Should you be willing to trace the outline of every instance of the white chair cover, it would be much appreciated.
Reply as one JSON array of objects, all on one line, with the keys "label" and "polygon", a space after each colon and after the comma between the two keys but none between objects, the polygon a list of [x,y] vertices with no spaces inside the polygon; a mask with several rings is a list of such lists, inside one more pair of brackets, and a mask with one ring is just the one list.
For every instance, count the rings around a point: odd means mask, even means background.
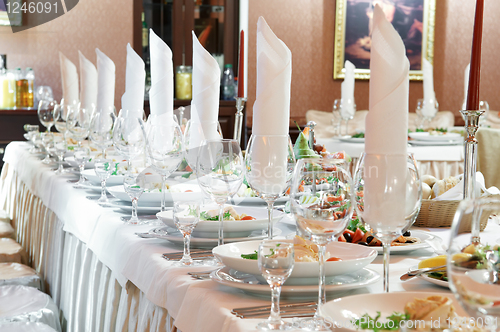
[{"label": "white chair cover", "polygon": [[37,322],[10,322],[6,323],[0,323],[0,330],[7,332],[55,332],[56,330],[45,324]]},{"label": "white chair cover", "polygon": [[15,285],[0,286],[0,297],[3,301],[0,301],[0,324],[11,322],[40,322],[48,325],[57,331],[61,331],[59,320],[58,309],[48,294],[43,293],[36,289],[31,287]]},{"label": "white chair cover", "polygon": [[0,222],[0,238],[9,238],[13,237],[14,233],[14,228],[9,224],[11,223],[4,222]]},{"label": "white chair cover", "polygon": [[4,210],[0,210],[0,222],[3,222],[10,223],[11,221],[10,217],[9,217],[7,212]]},{"label": "white chair cover", "polygon": [[42,285],[42,281],[40,277],[35,270],[25,265],[17,263],[0,263],[0,286],[11,285],[20,285],[33,287],[43,291]]},{"label": "white chair cover", "polygon": [[10,238],[0,238],[0,263],[8,262],[27,263],[27,257],[26,253],[20,244]]}]

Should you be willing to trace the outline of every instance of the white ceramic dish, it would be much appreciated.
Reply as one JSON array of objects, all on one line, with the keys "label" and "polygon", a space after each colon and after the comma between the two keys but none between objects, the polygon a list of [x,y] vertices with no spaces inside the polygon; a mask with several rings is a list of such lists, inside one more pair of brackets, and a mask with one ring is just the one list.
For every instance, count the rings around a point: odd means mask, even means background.
[{"label": "white ceramic dish", "polygon": [[[203,195],[197,185],[189,184],[183,184],[176,184],[171,187],[175,187],[175,190],[180,190],[177,192],[170,192],[166,193],[166,202],[169,206],[173,206],[173,201],[178,200],[203,200]],[[161,202],[162,192],[144,192],[140,197],[138,202],[139,206],[161,206]],[[107,187],[109,193],[115,197],[115,198],[129,202],[131,202],[131,198],[129,196],[125,191],[123,184],[119,185]],[[186,190],[190,190],[192,192],[186,192]]]},{"label": "white ceramic dish", "polygon": [[415,146],[446,146],[461,145],[463,144],[463,140],[459,140],[441,141],[423,141],[415,140],[411,140],[410,139],[409,144]]},{"label": "white ceramic dish", "polygon": [[[132,206],[130,202],[128,202],[116,199],[111,199],[109,204],[108,206],[112,208],[116,208],[120,209],[125,212],[130,213],[131,213],[132,209]],[[153,207],[145,206],[138,206],[137,211],[140,214],[153,214],[153,215],[160,211],[161,207],[159,206],[151,206]]]},{"label": "white ceramic dish", "polygon": [[[332,257],[337,257],[342,259],[342,261],[330,261],[325,263],[325,275],[328,277],[354,272],[363,268],[374,260],[378,253],[370,247],[362,246],[356,244],[337,242],[333,242],[327,245],[327,252]],[[261,275],[257,260],[242,259],[241,255],[254,253],[258,248],[260,241],[250,241],[251,242],[224,244],[213,249],[214,255],[219,258],[229,268],[245,273],[256,275]],[[309,278],[318,279],[319,269],[319,264],[316,262],[296,262],[289,279],[294,278]],[[288,242],[293,242],[293,240],[282,240]]]},{"label": "white ceramic dish", "polygon": [[426,141],[456,141],[460,140],[463,141],[463,137],[458,133],[448,133],[441,135],[432,135],[428,132],[413,132],[408,134],[409,137],[415,140]]},{"label": "white ceramic dish", "polygon": [[348,136],[350,137],[340,137],[339,140],[344,142],[353,143],[363,143],[365,142],[365,138],[355,138]]},{"label": "white ceramic dish", "polygon": [[[391,254],[394,253],[406,253],[412,251],[429,247],[429,245],[426,241],[432,239],[436,237],[428,232],[412,230],[410,230],[412,237],[418,237],[421,241],[420,243],[404,245],[402,246],[391,246],[390,250]],[[383,254],[383,249],[381,245],[376,247],[370,247]]]},{"label": "white ceramic dish", "polygon": [[[248,236],[251,232],[259,230],[267,230],[268,222],[267,209],[265,208],[238,206],[232,206],[239,215],[244,214],[255,217],[255,220],[238,220],[236,221],[224,220],[224,235],[233,234],[233,237],[239,237]],[[200,237],[218,237],[219,221],[206,221],[200,220],[193,232],[193,236]],[[157,213],[157,217],[166,225],[172,228],[176,228],[173,218],[173,211],[164,211]],[[285,214],[282,212],[275,210],[273,212],[273,223],[275,223],[282,218]],[[219,208],[213,205],[205,208],[201,207],[201,211],[217,209]]]},{"label": "white ceramic dish", "polygon": [[431,277],[427,274],[421,274],[417,277],[431,283],[445,288],[449,288],[449,284],[447,281],[441,280],[434,278]]},{"label": "white ceramic dish", "polygon": [[451,299],[454,307],[458,315],[464,317],[468,316],[456,299],[452,293],[420,292],[393,292],[395,293],[364,294],[354,295],[336,299],[328,302],[323,306],[321,315],[328,320],[335,323],[338,327],[342,327],[346,330],[351,331],[359,331],[348,323],[359,318],[366,313],[372,317],[377,316],[377,312],[381,312],[381,321],[385,321],[385,317],[389,316],[394,312],[404,312],[404,306],[409,302],[417,298],[426,298],[430,296],[438,295],[447,297]]},{"label": "white ceramic dish", "polygon": [[101,193],[101,186],[99,185],[95,185],[92,183],[88,184],[79,185],[78,189],[84,189],[93,191],[97,193]]},{"label": "white ceramic dish", "polygon": [[[120,185],[123,185],[123,181],[124,177],[123,175],[112,175],[107,179],[106,184],[107,188],[108,187]],[[86,178],[90,181],[96,184],[100,184],[100,179],[96,174],[94,170],[95,169],[87,169],[82,172],[85,177]]]},{"label": "white ceramic dish", "polygon": [[[257,279],[255,275],[245,273],[233,270],[227,267],[211,272],[211,279],[220,284],[240,289],[248,293],[259,295],[269,296],[271,291],[268,284]],[[364,287],[368,285],[372,284],[378,280],[381,276],[376,272],[365,268],[352,273],[336,276],[327,281],[325,288],[327,293],[337,293],[341,291]],[[283,285],[281,292],[282,297],[298,297],[317,298],[318,294],[318,284],[313,285]]]}]

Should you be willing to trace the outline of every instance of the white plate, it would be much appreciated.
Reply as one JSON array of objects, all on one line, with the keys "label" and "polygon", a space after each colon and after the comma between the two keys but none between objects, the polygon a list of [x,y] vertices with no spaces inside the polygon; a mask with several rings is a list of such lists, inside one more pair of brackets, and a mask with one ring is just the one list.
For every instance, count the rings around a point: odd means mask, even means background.
[{"label": "white plate", "polygon": [[[107,188],[108,187],[120,185],[123,185],[124,176],[122,175],[112,175],[107,179],[106,184]],[[87,169],[89,170],[85,170],[82,172],[85,177],[90,181],[96,184],[100,184],[100,179],[96,174],[94,170],[95,169]]]},{"label": "white plate", "polygon": [[[182,184],[182,183],[171,186],[179,190],[179,192],[167,192],[165,198],[168,205],[172,206],[174,200],[203,200],[203,195],[200,190],[199,186],[191,184]],[[162,192],[144,192],[140,197],[138,202],[139,206],[161,206],[161,202]],[[126,193],[123,185],[113,186],[107,187],[109,193],[115,197],[115,198],[129,202],[131,202],[131,199],[127,193]],[[191,190],[193,192],[184,192],[187,190]]]},{"label": "white plate", "polygon": [[[250,293],[269,296],[271,291],[268,284],[258,280],[255,275],[245,273],[233,270],[227,267],[211,272],[211,279],[221,284],[243,290]],[[325,288],[327,293],[337,293],[344,290],[349,290],[366,286],[376,282],[381,276],[376,272],[365,268],[352,273],[336,276],[327,281]],[[304,297],[318,297],[318,284],[314,285],[283,285],[281,291],[281,296]]]},{"label": "white plate", "polygon": [[[429,244],[425,240],[430,240],[436,237],[428,232],[412,230],[410,230],[411,236],[419,238],[422,242],[415,244],[411,244],[400,246],[391,246],[390,253],[406,253],[414,250],[423,249],[429,247]],[[373,246],[372,248],[379,252],[379,253],[383,253],[383,249],[382,246]]]},{"label": "white plate", "polygon": [[[129,213],[131,213],[132,209],[132,206],[130,202],[128,202],[116,199],[110,199],[109,207],[113,208],[117,208]],[[137,211],[140,214],[155,214],[160,211],[161,207],[159,206],[154,206],[150,207],[148,206],[138,206]]]},{"label": "white plate", "polygon": [[[180,232],[171,228],[164,227],[160,227],[149,231],[157,236],[154,237],[158,238],[165,239],[175,244],[182,246],[183,244],[183,238]],[[202,238],[193,236],[190,241],[191,247],[196,248],[213,248],[217,246],[218,242],[218,238]],[[263,234],[257,231],[252,233],[246,237],[224,237],[224,242],[227,243],[247,241],[257,240],[261,240],[267,238],[267,234]],[[281,235],[281,230],[275,227],[273,231],[275,236]]]},{"label": "white plate", "polygon": [[364,137],[362,138],[344,137],[340,137],[339,140],[344,142],[353,143],[363,143],[365,142],[365,138]]},{"label": "white plate", "polygon": [[91,183],[89,184],[85,184],[81,185],[80,184],[78,188],[89,190],[91,190],[98,193],[101,193],[101,186],[99,185],[95,185]]},{"label": "white plate", "polygon": [[[224,234],[232,234],[232,237],[239,237],[248,236],[253,231],[267,229],[268,225],[267,208],[236,206],[232,206],[239,215],[244,214],[255,217],[255,220],[238,220],[236,221],[224,220]],[[193,236],[200,237],[218,237],[219,221],[204,221],[200,220],[193,232]],[[173,228],[176,228],[175,224],[172,218],[173,214],[173,211],[165,211],[157,213],[157,217],[166,225]],[[285,215],[285,213],[275,210],[273,212],[273,223],[275,223]],[[219,208],[216,206],[212,205],[201,209],[201,211],[205,211]]]},{"label": "white plate", "polygon": [[463,144],[463,140],[459,140],[441,141],[424,141],[414,140],[410,140],[409,143],[410,144],[414,146],[442,146],[459,145]]},{"label": "white plate", "polygon": [[430,135],[430,133],[426,132],[413,132],[408,134],[409,137],[415,140],[428,141],[463,141],[463,137],[458,133],[448,133],[441,135]]},{"label": "white plate", "polygon": [[[338,242],[333,242],[327,245],[327,252],[332,257],[337,257],[342,259],[342,261],[330,261],[325,263],[325,275],[328,277],[354,272],[363,268],[374,260],[378,253],[372,248],[355,244]],[[257,260],[242,259],[241,255],[254,253],[258,248],[260,241],[250,241],[250,242],[226,244],[213,249],[214,255],[218,257],[226,266],[238,271],[255,275],[261,275]],[[317,283],[319,269],[319,264],[316,262],[296,262],[291,274],[290,278],[315,278]],[[282,240],[286,242],[293,242],[293,240]]]},{"label": "white plate", "polygon": [[423,274],[418,275],[419,278],[434,284],[445,288],[449,288],[449,283],[446,281],[433,278],[428,275],[428,274],[425,273]]},{"label": "white plate", "polygon": [[389,316],[394,312],[404,312],[404,307],[408,302],[412,301],[416,298],[425,298],[437,295],[444,296],[450,298],[456,311],[459,316],[468,316],[451,292],[446,293],[426,292],[397,292],[393,293],[365,294],[354,295],[336,299],[328,302],[322,307],[321,314],[324,318],[349,331],[357,331],[349,322],[353,320],[359,319],[362,315],[367,314],[373,317],[379,312],[381,313],[381,321],[385,321],[385,317]]}]

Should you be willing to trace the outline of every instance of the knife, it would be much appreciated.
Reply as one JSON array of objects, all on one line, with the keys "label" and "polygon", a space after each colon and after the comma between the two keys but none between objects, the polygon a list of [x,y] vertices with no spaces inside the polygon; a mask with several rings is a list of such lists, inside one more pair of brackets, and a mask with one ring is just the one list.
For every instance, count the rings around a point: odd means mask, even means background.
[{"label": "knife", "polygon": [[421,274],[435,271],[445,269],[446,267],[446,265],[440,265],[442,266],[437,266],[435,267],[412,270],[407,273],[402,275],[400,278],[401,281],[405,281],[417,276]]}]

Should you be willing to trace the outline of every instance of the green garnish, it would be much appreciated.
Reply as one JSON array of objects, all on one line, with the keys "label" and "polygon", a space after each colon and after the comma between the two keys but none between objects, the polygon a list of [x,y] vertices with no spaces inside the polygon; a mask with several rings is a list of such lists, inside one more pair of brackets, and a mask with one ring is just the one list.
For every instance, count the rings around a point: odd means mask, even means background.
[{"label": "green garnish", "polygon": [[352,219],[350,220],[348,225],[347,228],[348,229],[354,232],[355,232],[358,227],[361,231],[362,231],[366,233],[367,230],[366,229],[362,223],[360,222],[358,218],[354,219]]},{"label": "green garnish", "polygon": [[352,135],[352,138],[363,138],[365,137],[365,133],[363,132],[362,132]]},{"label": "green garnish", "polygon": [[376,316],[373,319],[369,314],[364,314],[361,318],[354,321],[354,325],[355,325],[360,329],[367,329],[372,330],[376,332],[383,330],[387,330],[392,331],[399,330],[401,322],[410,318],[409,314],[405,314],[397,312],[393,312],[393,314],[387,317],[385,322],[380,322],[381,313],[378,311]]},{"label": "green garnish", "polygon": [[72,151],[74,150],[74,146],[69,146],[68,145],[67,150]]},{"label": "green garnish", "polygon": [[182,176],[182,177],[187,179],[188,178],[190,177],[193,172],[188,172],[190,173],[187,173],[183,175]]},{"label": "green garnish", "polygon": [[248,254],[241,254],[241,258],[245,259],[258,260],[258,254],[256,250],[255,249],[254,253]]},{"label": "green garnish", "polygon": [[[219,221],[219,216],[210,217],[208,213],[205,211],[204,211],[200,213],[200,220],[211,221]],[[223,220],[229,220],[229,219],[231,216],[230,212],[226,211],[223,215]]]},{"label": "green garnish", "polygon": [[423,129],[417,128],[415,132],[425,132]]}]

